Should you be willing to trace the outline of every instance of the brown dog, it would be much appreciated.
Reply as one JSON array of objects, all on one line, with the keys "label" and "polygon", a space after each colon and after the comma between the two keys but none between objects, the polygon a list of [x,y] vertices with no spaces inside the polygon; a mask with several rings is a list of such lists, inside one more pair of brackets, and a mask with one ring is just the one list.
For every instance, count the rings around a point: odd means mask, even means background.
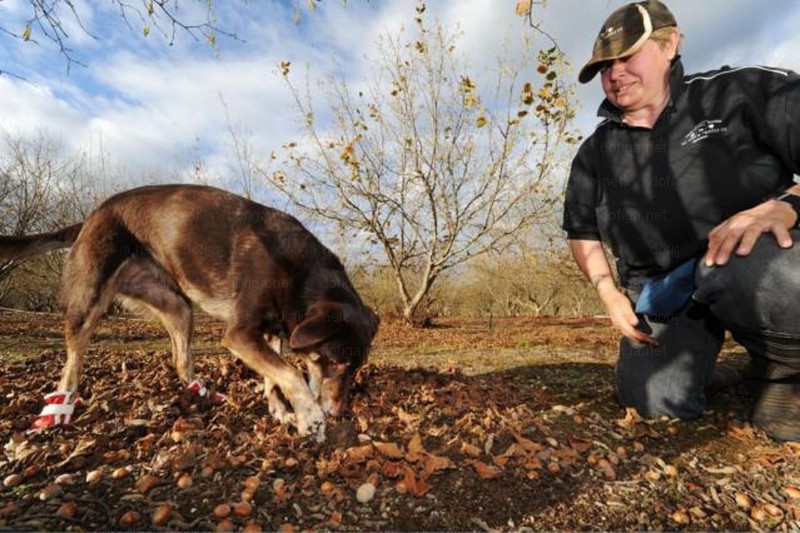
[{"label": "brown dog", "polygon": [[[112,197],[95,210],[84,223],[51,234],[0,238],[0,258],[18,258],[72,245],[62,277],[61,302],[64,307],[67,359],[58,389],[62,393],[75,394],[80,377],[84,352],[96,325],[116,296],[145,308],[160,320],[171,337],[173,360],[179,377],[187,384],[194,382],[193,360],[190,353],[192,326],[192,303],[228,324],[221,344],[264,378],[271,413],[284,423],[296,423],[299,434],[324,439],[325,413],[336,416],[345,409],[354,372],[365,362],[378,325],[378,317],[364,305],[347,276],[341,262],[292,216],[209,186],[167,185],[136,188]],[[280,356],[280,339],[286,339],[290,350],[305,355],[310,377],[308,385],[300,371]],[[278,387],[293,408],[291,414],[274,387]]]}]

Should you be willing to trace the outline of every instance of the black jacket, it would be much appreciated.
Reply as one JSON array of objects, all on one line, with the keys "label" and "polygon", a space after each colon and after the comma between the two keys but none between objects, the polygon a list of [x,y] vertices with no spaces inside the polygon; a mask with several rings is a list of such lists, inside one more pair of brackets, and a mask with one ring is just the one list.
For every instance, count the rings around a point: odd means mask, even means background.
[{"label": "black jacket", "polygon": [[621,122],[621,112],[605,100],[597,113],[605,119],[581,146],[573,162],[566,192],[563,227],[569,239],[599,239],[611,247],[622,282],[667,271],[688,259],[703,254],[707,245],[707,235],[711,229],[732,215],[763,202],[766,196],[791,185],[794,173],[800,173],[800,75],[782,69],[762,67],[730,68],[684,77],[682,64],[677,58],[670,73],[671,100],[652,129],[629,126]]}]

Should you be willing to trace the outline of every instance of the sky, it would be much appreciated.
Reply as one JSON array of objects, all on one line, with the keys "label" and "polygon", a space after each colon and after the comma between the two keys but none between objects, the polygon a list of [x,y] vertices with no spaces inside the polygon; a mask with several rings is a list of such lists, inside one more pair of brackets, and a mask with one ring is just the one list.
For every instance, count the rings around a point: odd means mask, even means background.
[{"label": "sky", "polygon": [[[33,136],[42,133],[58,140],[65,152],[101,155],[108,163],[132,176],[147,176],[147,180],[190,180],[190,167],[199,157],[214,173],[234,172],[230,127],[243,131],[262,154],[269,154],[300,134],[297,115],[277,69],[280,62],[291,61],[293,73],[308,68],[313,78],[334,74],[355,84],[367,78],[379,35],[412,25],[415,0],[349,0],[345,7],[340,0],[325,0],[310,14],[304,0],[215,0],[216,26],[238,38],[218,34],[215,48],[179,30],[173,40],[154,26],[145,38],[142,21],[131,11],[124,20],[113,0],[73,0],[81,25],[65,12],[62,17],[72,56],[81,63],[71,63],[33,26],[31,41],[24,42],[0,31],[0,130],[14,136]],[[800,3],[795,0],[674,0],[667,2],[684,32],[683,57],[687,72],[710,70],[725,65],[763,64],[800,70]],[[464,32],[460,44],[477,70],[495,64],[504,42],[511,42],[511,54],[530,31],[514,12],[515,0],[428,0],[428,15]],[[594,36],[607,15],[625,2],[606,0],[548,0],[544,6],[535,4],[534,16],[563,49],[572,64],[572,79],[589,56]],[[574,125],[582,135],[590,134],[596,122],[595,111],[602,98],[598,79],[577,88],[580,110]],[[31,10],[29,0],[0,0],[0,27],[21,34]],[[178,6],[184,21],[205,21],[204,0],[180,0]]]}]

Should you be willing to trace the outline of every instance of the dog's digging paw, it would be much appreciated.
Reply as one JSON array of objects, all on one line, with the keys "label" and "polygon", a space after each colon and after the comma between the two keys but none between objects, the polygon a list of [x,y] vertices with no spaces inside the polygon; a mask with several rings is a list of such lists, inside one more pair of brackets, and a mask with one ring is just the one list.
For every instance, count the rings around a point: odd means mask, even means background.
[{"label": "dog's digging paw", "polygon": [[271,415],[280,423],[284,425],[297,425],[297,417],[288,407],[280,397],[276,394],[270,394],[268,398],[268,408]]},{"label": "dog's digging paw", "polygon": [[313,407],[306,410],[301,417],[301,412],[297,412],[297,429],[299,435],[305,437],[310,436],[314,437],[317,442],[321,443],[325,441],[325,428],[326,426],[325,417],[320,407],[313,403]]}]

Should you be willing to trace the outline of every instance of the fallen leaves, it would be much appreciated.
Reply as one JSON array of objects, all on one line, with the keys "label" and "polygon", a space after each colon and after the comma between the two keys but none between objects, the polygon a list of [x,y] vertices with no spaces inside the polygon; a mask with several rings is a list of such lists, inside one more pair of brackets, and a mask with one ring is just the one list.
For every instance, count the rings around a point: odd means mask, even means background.
[{"label": "fallen leaves", "polygon": [[[335,425],[340,434],[322,446],[300,439],[270,419],[255,375],[212,349],[210,357],[200,357],[198,372],[211,379],[224,374],[225,391],[235,400],[214,408],[182,402],[167,351],[125,353],[98,350],[87,359],[86,409],[71,426],[28,437],[14,425],[20,414],[38,412],[40,396],[61,363],[55,352],[27,366],[0,361],[6,391],[14,394],[14,405],[0,403],[0,435],[7,444],[0,465],[5,470],[0,497],[0,526],[7,529],[82,530],[148,529],[238,531],[468,529],[504,530],[509,529],[675,529],[797,529],[800,474],[796,465],[799,448],[772,445],[747,424],[714,413],[699,425],[665,420],[644,420],[634,412],[621,412],[611,399],[612,372],[606,363],[595,365],[591,373],[574,365],[546,365],[473,376],[459,372],[460,358],[441,371],[370,364],[362,370],[351,416]],[[484,330],[474,339],[483,347],[498,346],[507,338]],[[45,502],[36,497],[52,483],[62,489]],[[127,387],[113,382],[123,369]],[[431,335],[452,335],[452,329],[432,330]],[[23,389],[20,374],[34,382]]]},{"label": "fallen leaves", "polygon": [[503,475],[503,472],[501,468],[486,464],[480,461],[472,461],[471,465],[480,478],[484,480],[493,479],[497,478]]},{"label": "fallen leaves", "polygon": [[188,440],[192,437],[200,433],[204,428],[204,423],[202,419],[196,417],[187,419],[180,416],[173,425],[171,435],[172,440],[176,443],[180,443]]},{"label": "fallen leaves", "polygon": [[468,442],[462,442],[460,450],[465,455],[472,458],[476,458],[481,456],[483,452],[480,448]]},{"label": "fallen leaves", "polygon": [[[420,434],[414,432],[405,447],[395,442],[383,441],[373,441],[367,444],[347,448],[339,454],[335,452],[333,461],[317,463],[318,471],[326,475],[337,474],[346,478],[363,479],[369,475],[379,474],[389,478],[399,479],[395,486],[400,493],[422,498],[431,488],[428,478],[454,466],[448,457],[440,456],[430,453],[424,448]],[[321,487],[323,494],[329,494],[334,491],[333,484],[326,481]],[[363,488],[362,497],[371,489]],[[368,485],[373,483],[366,483],[360,486]]]},{"label": "fallen leaves", "polygon": [[404,452],[394,443],[388,442],[373,442],[372,445],[382,454],[390,459],[403,459],[405,456]]},{"label": "fallen leaves", "polygon": [[431,485],[427,478],[418,476],[413,469],[409,467],[405,467],[403,471],[403,479],[397,484],[402,483],[402,490],[404,494],[406,493],[417,498],[421,498],[427,494],[431,489]]}]

